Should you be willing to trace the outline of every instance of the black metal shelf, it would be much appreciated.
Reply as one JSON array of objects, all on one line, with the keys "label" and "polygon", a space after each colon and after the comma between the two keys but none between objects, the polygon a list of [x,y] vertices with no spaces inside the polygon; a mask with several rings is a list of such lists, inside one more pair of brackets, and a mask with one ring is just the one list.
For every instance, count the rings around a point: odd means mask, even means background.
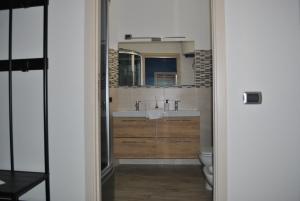
[{"label": "black metal shelf", "polygon": [[6,198],[19,197],[21,196],[39,184],[47,179],[47,175],[45,173],[33,172],[15,171],[15,172],[4,170],[0,170],[0,179],[6,183],[2,185],[0,185],[0,191],[1,199]]},{"label": "black metal shelf", "polygon": [[24,8],[35,7],[48,5],[49,4],[49,0],[1,0],[0,3],[0,10],[7,10],[11,8],[13,9]]},{"label": "black metal shelf", "polygon": [[[48,62],[48,60],[45,61],[44,58],[32,58],[30,59],[20,59],[12,60],[12,71],[22,71],[24,72],[32,70],[43,70],[45,66]],[[9,60],[0,60],[0,72],[3,71],[9,71]]]},{"label": "black metal shelf", "polygon": [[[1,199],[0,197],[0,201],[13,201],[10,199],[5,199],[7,198]],[[23,200],[18,200],[21,201],[25,201]]]},{"label": "black metal shelf", "polygon": [[[9,117],[9,133],[10,155],[10,170],[0,170],[0,179],[6,183],[0,186],[0,201],[5,201],[9,200],[14,201],[19,201],[19,197],[32,189],[36,186],[45,181],[45,194],[46,201],[50,201],[49,153],[48,134],[48,8],[49,0],[0,0],[0,10],[9,10],[9,17],[8,60],[0,60],[0,71],[8,71],[8,81]],[[42,173],[37,172],[19,171],[15,171],[14,160],[14,129],[13,106],[13,71],[21,71],[26,72],[33,70],[42,70],[43,82],[43,104],[44,150],[44,157],[45,171]],[[43,58],[12,59],[13,51],[13,13],[14,9],[21,8],[35,7],[36,6],[43,6]]]}]

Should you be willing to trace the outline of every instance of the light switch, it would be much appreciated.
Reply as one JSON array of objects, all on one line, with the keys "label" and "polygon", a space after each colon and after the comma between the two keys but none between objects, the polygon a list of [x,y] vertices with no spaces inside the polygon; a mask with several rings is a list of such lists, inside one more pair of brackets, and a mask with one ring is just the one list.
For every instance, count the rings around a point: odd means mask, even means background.
[{"label": "light switch", "polygon": [[244,104],[261,104],[262,102],[262,92],[244,92],[243,96],[243,100]]}]

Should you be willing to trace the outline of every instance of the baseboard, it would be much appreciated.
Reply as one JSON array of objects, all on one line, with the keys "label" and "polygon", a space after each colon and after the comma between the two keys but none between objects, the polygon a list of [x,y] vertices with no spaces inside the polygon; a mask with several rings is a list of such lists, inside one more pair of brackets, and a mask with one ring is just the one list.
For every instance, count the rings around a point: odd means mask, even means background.
[{"label": "baseboard", "polygon": [[141,165],[200,165],[200,161],[197,159],[117,159],[116,161],[115,159],[115,164],[119,164],[120,165],[124,164]]}]

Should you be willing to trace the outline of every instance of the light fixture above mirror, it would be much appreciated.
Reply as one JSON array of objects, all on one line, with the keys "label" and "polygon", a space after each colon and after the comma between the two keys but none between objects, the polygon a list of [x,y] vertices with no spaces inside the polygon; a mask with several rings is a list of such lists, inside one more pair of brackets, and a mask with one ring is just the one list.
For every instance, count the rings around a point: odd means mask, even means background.
[{"label": "light fixture above mirror", "polygon": [[183,36],[174,36],[158,37],[154,37],[146,36],[140,37],[132,36],[132,34],[125,34],[125,35],[124,39],[127,40],[149,40],[153,42],[157,42],[162,41],[165,39],[184,39],[187,37]]}]

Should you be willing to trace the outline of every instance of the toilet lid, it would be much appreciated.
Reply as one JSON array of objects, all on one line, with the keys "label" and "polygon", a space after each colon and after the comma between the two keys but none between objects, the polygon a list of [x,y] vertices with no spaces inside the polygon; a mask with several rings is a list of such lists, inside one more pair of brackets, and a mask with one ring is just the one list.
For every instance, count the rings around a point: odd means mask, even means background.
[{"label": "toilet lid", "polygon": [[214,148],[210,147],[206,146],[208,147],[202,147],[201,150],[201,154],[204,155],[212,155],[213,151],[213,149]]}]

